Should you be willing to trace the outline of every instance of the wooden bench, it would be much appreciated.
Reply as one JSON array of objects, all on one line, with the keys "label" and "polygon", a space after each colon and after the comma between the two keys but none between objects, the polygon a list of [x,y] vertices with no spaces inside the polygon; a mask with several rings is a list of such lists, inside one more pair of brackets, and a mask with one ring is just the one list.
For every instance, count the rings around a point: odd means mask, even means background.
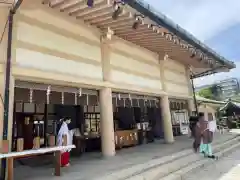
[{"label": "wooden bench", "polygon": [[36,149],[28,150],[20,152],[12,152],[1,154],[0,155],[0,159],[6,158],[7,162],[7,180],[12,180],[15,178],[13,177],[14,171],[14,159],[20,158],[23,157],[36,156],[41,154],[52,153],[53,153],[54,157],[54,164],[55,168],[54,175],[56,176],[60,176],[61,174],[61,151],[67,149],[71,149],[75,148],[75,145],[70,145],[66,146],[59,146],[51,147]]}]

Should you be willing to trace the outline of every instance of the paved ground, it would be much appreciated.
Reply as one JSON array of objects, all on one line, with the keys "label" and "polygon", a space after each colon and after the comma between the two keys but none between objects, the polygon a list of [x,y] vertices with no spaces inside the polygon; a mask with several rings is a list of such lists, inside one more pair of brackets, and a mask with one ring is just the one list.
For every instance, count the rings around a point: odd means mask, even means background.
[{"label": "paved ground", "polygon": [[203,168],[193,172],[187,176],[184,180],[229,180],[240,180],[240,150],[237,150],[237,151],[221,159],[215,163],[207,167],[203,167]]},{"label": "paved ground", "polygon": [[[116,156],[112,158],[108,159],[103,159],[100,153],[93,153],[87,154],[79,158],[72,159],[72,166],[63,170],[63,176],[57,178],[52,176],[51,175],[53,171],[51,164],[46,165],[45,161],[50,161],[49,158],[45,159],[41,157],[36,162],[36,158],[33,162],[30,162],[30,166],[21,166],[17,165],[15,169],[15,177],[19,180],[45,180],[43,179],[52,180],[65,180],[69,179],[84,180],[90,180],[118,170],[127,168],[138,164],[142,164],[153,159],[159,158],[168,155],[187,149],[191,148],[192,140],[188,137],[182,136],[176,138],[175,144],[164,144],[161,140],[154,143],[139,146],[132,148],[124,149],[118,152]],[[215,139],[215,142],[225,141],[234,136],[227,134],[222,135],[218,134]],[[42,164],[41,166],[38,164]]]}]

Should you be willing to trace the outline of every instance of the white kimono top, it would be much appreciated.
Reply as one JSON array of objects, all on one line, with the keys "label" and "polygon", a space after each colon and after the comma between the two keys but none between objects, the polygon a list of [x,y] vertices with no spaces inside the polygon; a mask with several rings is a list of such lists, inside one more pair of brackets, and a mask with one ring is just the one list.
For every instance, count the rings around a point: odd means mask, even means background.
[{"label": "white kimono top", "polygon": [[[73,139],[73,131],[68,129],[68,126],[66,122],[63,122],[60,129],[58,133],[57,140],[57,146],[62,146],[63,144],[63,136],[66,135],[67,137],[67,145],[72,145]],[[66,151],[70,152],[72,150],[70,149],[66,149],[68,150],[64,150],[61,152],[66,152]]]}]

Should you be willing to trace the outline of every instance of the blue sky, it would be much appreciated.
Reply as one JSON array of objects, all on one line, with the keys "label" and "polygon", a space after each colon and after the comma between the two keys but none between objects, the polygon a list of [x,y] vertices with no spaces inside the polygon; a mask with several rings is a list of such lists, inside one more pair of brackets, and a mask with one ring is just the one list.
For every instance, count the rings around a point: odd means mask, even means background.
[{"label": "blue sky", "polygon": [[235,62],[237,68],[232,70],[227,73],[220,73],[202,78],[195,79],[195,83],[198,87],[200,85],[209,84],[222,79],[230,77],[236,77],[240,78],[240,34],[239,36],[240,28],[240,0],[144,0],[152,5],[158,10],[167,16],[171,19],[176,23],[187,30],[200,40],[205,43],[217,52],[228,59]]}]

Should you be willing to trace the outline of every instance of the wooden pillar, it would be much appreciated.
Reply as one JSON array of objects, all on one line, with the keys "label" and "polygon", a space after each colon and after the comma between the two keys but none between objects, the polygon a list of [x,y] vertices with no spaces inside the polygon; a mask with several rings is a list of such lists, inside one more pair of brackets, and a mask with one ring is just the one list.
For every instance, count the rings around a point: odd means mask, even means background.
[{"label": "wooden pillar", "polygon": [[111,88],[104,88],[100,90],[100,105],[101,117],[100,121],[101,137],[102,152],[103,156],[109,157],[110,156],[114,156],[115,154],[115,146],[114,127],[113,117],[112,100],[112,92]]},{"label": "wooden pillar", "polygon": [[[101,116],[100,123],[101,138],[102,152],[103,156],[107,157],[116,155],[115,154],[115,146],[114,125],[113,118],[112,97],[112,92],[111,88],[110,88],[104,87],[106,88],[101,89],[99,95],[100,95],[99,100],[100,98],[100,112]],[[110,82],[111,80],[110,58],[110,43],[112,38],[113,32],[109,27],[107,31],[102,34],[101,39],[102,66],[103,72],[103,80],[106,82]]]},{"label": "wooden pillar", "polygon": [[[160,104],[162,113],[163,123],[164,138],[166,143],[173,143],[174,141],[173,131],[172,124],[170,108],[170,104],[169,100],[168,95],[163,95],[162,97],[161,95]],[[168,57],[166,54],[164,57],[160,56],[159,58],[160,66],[159,64],[160,70],[160,75],[162,84],[162,88],[167,94],[166,90],[166,88],[165,81],[166,83],[164,72],[164,63],[167,61]]]},{"label": "wooden pillar", "polygon": [[13,173],[14,169],[14,158],[7,158],[7,167],[8,165],[7,170],[8,168],[7,173],[7,180],[14,180],[14,171]]},{"label": "wooden pillar", "polygon": [[111,76],[110,53],[110,45],[113,33],[110,28],[107,31],[102,34],[101,39],[101,59],[102,65],[103,81],[109,82],[110,80],[111,82]]},{"label": "wooden pillar", "polygon": [[163,121],[164,133],[164,138],[166,143],[173,143],[174,141],[174,139],[172,127],[171,114],[169,104],[169,99],[167,95],[166,95],[162,97],[161,98],[161,102],[160,100],[161,105]]},{"label": "wooden pillar", "polygon": [[54,153],[54,164],[55,168],[54,175],[57,176],[61,176],[61,151],[58,151]]}]

